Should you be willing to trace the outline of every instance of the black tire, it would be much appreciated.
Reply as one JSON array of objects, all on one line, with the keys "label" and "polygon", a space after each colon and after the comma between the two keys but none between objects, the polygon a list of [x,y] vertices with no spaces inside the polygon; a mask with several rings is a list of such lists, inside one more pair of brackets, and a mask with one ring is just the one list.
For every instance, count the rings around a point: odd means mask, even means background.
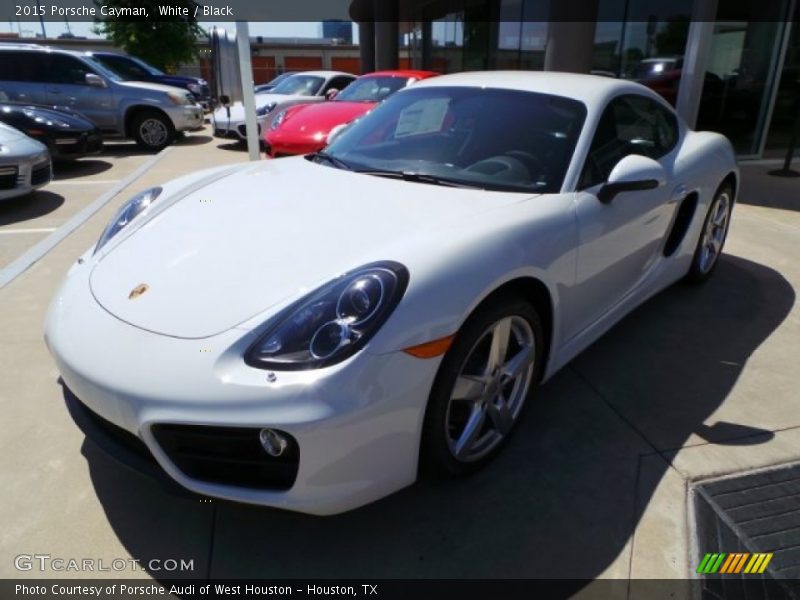
[{"label": "black tire", "polygon": [[[733,209],[734,201],[733,185],[725,180],[717,190],[707,212],[695,250],[689,271],[685,278],[688,283],[698,284],[707,281],[715,270],[723,250],[730,224],[730,216]],[[721,234],[721,243],[709,266],[704,255],[704,250],[707,232],[718,205],[722,198],[727,198],[727,216]]]},{"label": "black tire", "polygon": [[[420,474],[437,477],[468,475],[480,469],[494,458],[506,443],[538,386],[543,367],[544,339],[540,317],[532,305],[516,295],[505,295],[492,300],[472,314],[462,326],[442,361],[430,393],[424,421],[420,452]],[[534,359],[528,390],[521,400],[522,404],[513,420],[512,428],[486,455],[470,462],[457,459],[450,446],[447,422],[448,408],[455,383],[470,356],[493,325],[506,317],[520,317],[527,322],[533,335]]]},{"label": "black tire", "polygon": [[159,151],[173,143],[176,137],[176,133],[173,125],[170,119],[162,113],[152,110],[142,111],[135,115],[131,123],[131,132],[134,139],[139,146],[147,150],[155,152]]}]

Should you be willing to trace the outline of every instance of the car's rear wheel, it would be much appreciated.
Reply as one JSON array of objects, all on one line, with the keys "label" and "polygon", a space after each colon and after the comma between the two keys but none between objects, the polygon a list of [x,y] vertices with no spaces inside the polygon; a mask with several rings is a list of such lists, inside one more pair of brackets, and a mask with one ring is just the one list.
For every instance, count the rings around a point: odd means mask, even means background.
[{"label": "car's rear wheel", "polygon": [[474,472],[494,457],[508,439],[539,379],[542,367],[543,341],[541,322],[535,309],[526,301],[516,296],[504,296],[478,310],[462,327],[443,360],[432,389],[424,423],[421,453],[421,467],[424,472],[436,475],[459,475]]},{"label": "car's rear wheel", "polygon": [[725,182],[718,189],[710,205],[701,233],[687,278],[691,282],[697,283],[705,281],[710,277],[717,264],[725,243],[730,223],[730,219],[733,207],[733,187],[729,182]]},{"label": "car's rear wheel", "polygon": [[169,145],[175,140],[176,134],[173,124],[168,117],[160,113],[153,111],[144,111],[134,117],[132,125],[132,130],[135,141],[141,147],[153,151],[159,151]]}]

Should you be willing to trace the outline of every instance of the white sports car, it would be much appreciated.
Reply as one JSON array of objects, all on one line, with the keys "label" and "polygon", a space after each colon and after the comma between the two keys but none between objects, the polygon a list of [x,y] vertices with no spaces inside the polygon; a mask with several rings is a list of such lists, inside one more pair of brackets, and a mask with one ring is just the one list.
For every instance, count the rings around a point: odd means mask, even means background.
[{"label": "white sports car", "polygon": [[[332,97],[356,79],[355,75],[337,71],[307,71],[299,73],[291,74],[267,92],[255,94],[256,113],[259,135],[268,128],[276,114],[293,105],[320,102]],[[246,140],[246,129],[244,109],[240,102],[228,107],[220,107],[213,113],[212,124],[215,136],[240,140]]]},{"label": "white sports car", "polygon": [[395,94],[335,138],[325,151],[312,155],[219,168],[191,175],[134,196],[69,272],[50,309],[45,337],[63,378],[69,406],[90,436],[99,431],[111,447],[140,450],[180,485],[200,494],[318,514],[330,514],[358,507],[413,483],[421,470],[446,475],[468,474],[499,452],[527,405],[537,401],[536,387],[648,297],[682,278],[701,282],[712,273],[723,248],[739,177],[730,143],[720,134],[691,131],[664,101],[640,84],[594,76],[527,72],[461,73],[429,79]]},{"label": "white sports car", "polygon": [[0,123],[0,200],[12,198],[28,194],[50,182],[52,175],[52,170],[50,153],[45,145],[29,137],[20,131],[4,123]]}]

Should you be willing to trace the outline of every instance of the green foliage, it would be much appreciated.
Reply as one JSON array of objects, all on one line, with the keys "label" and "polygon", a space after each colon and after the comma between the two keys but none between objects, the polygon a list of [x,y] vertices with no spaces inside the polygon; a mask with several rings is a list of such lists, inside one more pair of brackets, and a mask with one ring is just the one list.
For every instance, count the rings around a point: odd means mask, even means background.
[{"label": "green foliage", "polygon": [[159,0],[95,0],[95,4],[115,9],[124,8],[145,8],[150,18],[123,17],[98,21],[95,27],[97,33],[103,34],[117,46],[129,54],[134,55],[159,68],[168,72],[174,71],[180,64],[193,61],[196,51],[195,42],[198,37],[205,34],[194,17],[195,4],[194,0],[170,0],[170,5],[188,8],[188,17],[174,17],[160,16],[158,6],[164,3]]}]

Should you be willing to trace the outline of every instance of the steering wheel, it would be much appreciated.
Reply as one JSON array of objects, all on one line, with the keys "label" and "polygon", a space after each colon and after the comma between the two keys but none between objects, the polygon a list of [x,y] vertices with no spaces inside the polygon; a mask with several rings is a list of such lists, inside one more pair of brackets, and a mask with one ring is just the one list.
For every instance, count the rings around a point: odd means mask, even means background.
[{"label": "steering wheel", "polygon": [[463,171],[482,173],[487,175],[500,181],[517,182],[530,181],[532,177],[531,173],[524,162],[513,156],[502,155],[498,155],[478,161],[466,167]]},{"label": "steering wheel", "polygon": [[523,163],[531,174],[531,178],[537,177],[548,172],[543,160],[536,156],[528,152],[520,150],[512,150],[504,153],[504,156],[509,156]]}]

